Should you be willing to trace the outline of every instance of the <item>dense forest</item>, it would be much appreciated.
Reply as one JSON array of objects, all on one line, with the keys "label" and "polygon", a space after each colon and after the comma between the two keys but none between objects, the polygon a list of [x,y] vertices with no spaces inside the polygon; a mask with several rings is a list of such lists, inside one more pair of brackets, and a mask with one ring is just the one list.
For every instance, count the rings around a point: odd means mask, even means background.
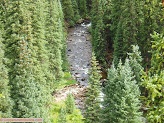
[{"label": "dense forest", "polygon": [[[164,0],[1,0],[0,3],[0,118],[43,118],[45,123],[164,123],[164,27]],[[66,42],[70,28],[77,27],[80,23],[90,22],[89,32],[91,36],[92,50],[91,67],[89,71],[88,87],[85,94],[84,109],[82,112],[76,107],[73,95],[69,94],[66,99],[62,104],[55,104],[53,100],[53,93],[64,83],[69,83],[67,77],[71,76],[66,53]],[[99,96],[100,92],[104,94],[101,102]],[[102,86],[100,82],[103,78],[105,81]]]}]

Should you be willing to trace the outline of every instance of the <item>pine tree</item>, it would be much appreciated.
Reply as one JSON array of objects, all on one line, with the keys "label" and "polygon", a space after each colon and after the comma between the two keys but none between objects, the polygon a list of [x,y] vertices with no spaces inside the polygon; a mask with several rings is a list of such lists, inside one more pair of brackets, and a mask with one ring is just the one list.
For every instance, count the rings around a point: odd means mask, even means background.
[{"label": "pine tree", "polygon": [[137,44],[138,34],[138,27],[141,22],[139,21],[141,20],[140,15],[140,2],[135,0],[125,0],[124,2],[120,1],[116,1],[118,2],[114,1],[110,3],[113,4],[111,10],[111,24],[112,22],[111,26],[112,34],[114,42],[114,59],[116,64],[118,63],[120,58],[124,61],[126,57],[126,53],[128,52],[132,52],[130,47],[133,43],[133,45]]},{"label": "pine tree", "polygon": [[164,47],[164,36],[161,34],[155,33],[151,36],[154,40],[152,43],[152,49],[151,53],[152,53],[151,63],[151,67],[149,71],[143,75],[142,84],[146,91],[145,92],[146,94],[144,95],[145,97],[143,101],[144,103],[144,105],[147,109],[146,118],[147,116],[148,122],[153,123],[157,122],[160,123],[164,122],[164,94],[163,90],[164,82]]},{"label": "pine tree", "polygon": [[78,8],[77,1],[76,0],[72,0],[72,4],[74,13],[74,21],[77,22],[80,18],[79,9]]},{"label": "pine tree", "polygon": [[57,81],[61,79],[63,77],[62,64],[62,57],[61,59],[63,46],[65,39],[65,38],[63,34],[63,24],[62,15],[63,17],[60,6],[60,1],[49,0],[48,3],[48,9],[47,20],[47,24],[46,24],[48,28],[47,29],[46,39],[47,39],[49,46],[48,44],[49,53],[50,51],[49,57],[50,65],[50,69],[53,75],[55,75],[55,77]]},{"label": "pine tree", "polygon": [[142,25],[141,24],[142,30],[140,32],[140,39],[139,43],[138,43],[141,50],[141,52],[145,62],[145,66],[150,66],[149,62],[151,58],[151,53],[149,52],[151,49],[151,39],[152,41],[151,34],[155,31],[159,33],[161,33],[163,32],[163,28],[162,28],[164,25],[163,14],[162,10],[163,12],[163,6],[162,8],[161,0],[148,0],[143,2],[142,6],[144,6],[142,11],[144,16]]},{"label": "pine tree", "polygon": [[60,110],[60,113],[58,119],[58,123],[67,123],[66,118],[66,109],[62,107]]},{"label": "pine tree", "polygon": [[69,25],[70,26],[74,26],[75,22],[74,24],[74,14],[72,2],[71,0],[61,0],[63,10],[64,16],[64,17],[66,21]]},{"label": "pine tree", "polygon": [[112,35],[112,31],[110,30],[111,24],[111,19],[113,18],[110,18],[111,14],[111,8],[112,4],[111,6],[111,0],[103,0],[103,8],[104,14],[103,18],[104,28],[104,39],[106,42],[106,47],[108,51],[111,50],[113,50],[113,46]]},{"label": "pine tree", "polygon": [[[99,0],[97,6],[95,7],[98,7],[98,11],[95,16],[96,16],[97,20],[98,21],[94,23],[96,23],[95,28],[92,27],[92,42],[94,51],[98,59],[99,60],[103,62],[104,62],[105,56],[106,47],[106,43],[104,39],[104,29],[103,16],[104,12],[103,14],[103,8],[101,7],[103,7],[102,3],[103,5],[103,0]],[[98,49],[100,50],[97,50]]]},{"label": "pine tree", "polygon": [[129,62],[133,72],[134,72],[135,77],[135,81],[136,80],[138,84],[142,84],[141,83],[142,72],[144,71],[144,69],[141,64],[142,64],[142,60],[141,53],[139,50],[139,49],[138,45],[134,46],[136,45],[132,45],[133,52],[132,53],[128,53],[128,57],[130,61]]},{"label": "pine tree", "polygon": [[117,27],[119,23],[120,18],[121,20],[122,6],[123,2],[120,0],[111,0],[111,4],[109,5],[111,5],[110,9],[111,13],[110,12],[110,17],[109,17],[111,21],[111,26],[112,36],[113,41],[114,40],[116,33]]},{"label": "pine tree", "polygon": [[92,1],[92,5],[91,14],[91,18],[92,26],[91,24],[92,31],[91,35],[92,34],[93,37],[94,35],[94,30],[96,27],[97,22],[98,20],[97,16],[98,10],[99,0],[94,0],[96,1]]},{"label": "pine tree", "polygon": [[137,84],[130,66],[129,64],[129,60],[127,59],[126,58],[124,66],[120,61],[117,68],[114,67],[114,63],[111,67],[108,72],[108,81],[106,86],[104,90],[105,98],[104,96],[103,111],[103,123],[109,123],[107,122],[114,123],[128,123],[141,123],[141,113],[139,112],[140,106],[139,98],[140,94],[139,88]]},{"label": "pine tree", "polygon": [[8,12],[7,15],[7,19],[5,27],[6,31],[7,29],[5,42],[6,44],[6,55],[9,59],[10,60],[9,69],[10,67],[9,75],[10,85],[12,86],[11,91],[11,95],[12,99],[14,102],[13,109],[12,111],[13,117],[40,117],[39,106],[40,106],[37,101],[39,100],[38,97],[39,93],[37,90],[38,83],[35,83],[35,80],[32,73],[32,64],[33,60],[31,57],[31,50],[30,41],[34,39],[33,38],[31,34],[32,33],[31,24],[31,19],[30,15],[31,13],[27,10],[25,2],[21,1],[10,1],[7,7]]},{"label": "pine tree", "polygon": [[5,64],[5,60],[6,60],[4,56],[4,45],[2,43],[3,41],[2,34],[4,31],[1,23],[1,19],[0,22],[0,117],[6,118],[11,117],[11,113],[12,103],[10,97],[10,89],[8,83],[9,85],[8,72],[8,71]]},{"label": "pine tree", "polygon": [[82,18],[86,18],[87,17],[87,13],[86,0],[79,0],[78,4],[79,2],[78,6],[79,4],[79,11]]},{"label": "pine tree", "polygon": [[[6,8],[7,10],[5,28],[6,32],[5,39],[5,44],[6,48],[5,53],[9,61],[8,67],[10,68],[9,73],[9,82],[12,87],[11,90],[11,96],[14,102],[13,110],[12,111],[13,117],[22,117],[26,118],[33,117],[42,117],[46,120],[44,121],[49,123],[47,109],[46,105],[49,100],[47,99],[50,95],[48,91],[48,84],[46,83],[45,74],[43,70],[44,65],[46,71],[48,65],[44,64],[41,58],[44,52],[43,48],[44,46],[43,40],[40,40],[44,35],[42,31],[43,27],[41,26],[39,18],[37,19],[36,15],[38,14],[38,10],[40,11],[38,6],[41,6],[41,1],[33,1],[26,0],[22,1],[7,1],[9,2]],[[38,39],[42,42],[37,42]],[[36,23],[36,25],[33,24]]]},{"label": "pine tree", "polygon": [[71,114],[72,114],[75,108],[75,105],[73,96],[70,94],[68,94],[65,102],[66,108],[66,113]]},{"label": "pine tree", "polygon": [[87,13],[89,15],[91,15],[92,1],[93,0],[86,0]]},{"label": "pine tree", "polygon": [[33,67],[34,75],[34,77],[36,81],[37,84],[37,81],[39,85],[38,89],[42,90],[39,93],[39,99],[41,99],[37,102],[40,103],[40,113],[42,118],[44,118],[44,122],[50,122],[49,119],[49,114],[47,105],[49,105],[51,100],[49,99],[51,98],[52,86],[53,81],[52,76],[54,76],[54,74],[49,71],[49,68],[50,64],[49,59],[48,48],[46,47],[48,44],[47,40],[46,39],[46,14],[48,14],[44,11],[47,10],[47,6],[48,4],[46,0],[35,0],[37,1],[32,1],[29,3],[32,8],[29,8],[29,9],[32,14],[31,16],[32,20],[32,29],[33,27],[32,33],[33,37],[33,41],[31,41],[32,49],[33,51],[31,55],[36,60],[34,61],[35,67]]},{"label": "pine tree", "polygon": [[[60,63],[62,63],[62,70],[64,71],[68,69],[68,63],[66,53],[66,34],[67,36],[66,32],[67,32],[65,27],[64,20],[64,15],[62,9],[61,3],[60,0],[58,0],[58,4],[59,14],[60,20],[59,18],[60,22],[59,20],[59,25],[60,39],[62,41],[61,44],[63,44],[58,47],[61,47],[61,55],[62,59]],[[63,74],[61,70],[61,68],[60,65],[58,69],[60,70],[58,74],[58,75],[60,79],[63,75]]]},{"label": "pine tree", "polygon": [[93,54],[92,52],[91,68],[89,74],[89,81],[86,95],[85,106],[85,112],[84,116],[86,120],[86,123],[100,123],[100,101],[98,97],[99,97],[100,91],[100,79],[101,77],[98,64],[96,60],[94,52]]}]

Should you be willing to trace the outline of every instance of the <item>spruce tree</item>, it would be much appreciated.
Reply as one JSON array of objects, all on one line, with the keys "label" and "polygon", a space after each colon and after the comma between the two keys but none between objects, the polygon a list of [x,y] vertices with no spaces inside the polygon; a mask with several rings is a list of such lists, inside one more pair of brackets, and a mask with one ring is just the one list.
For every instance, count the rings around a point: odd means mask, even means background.
[{"label": "spruce tree", "polygon": [[112,40],[114,40],[115,36],[116,35],[119,22],[119,21],[121,18],[122,8],[123,2],[120,0],[111,0],[111,4],[109,5],[111,5],[110,10],[111,11],[109,19],[111,20],[111,24],[110,29],[112,34],[111,38],[112,36]]},{"label": "spruce tree", "polygon": [[74,13],[74,21],[77,22],[80,18],[79,9],[78,8],[77,1],[76,0],[72,0],[72,4]]},{"label": "spruce tree", "polygon": [[49,62],[49,57],[48,48],[46,47],[48,44],[47,40],[46,39],[46,14],[47,14],[45,10],[47,10],[47,6],[48,4],[46,0],[38,0],[34,1],[31,1],[29,4],[33,7],[29,9],[32,14],[31,16],[32,20],[32,29],[33,27],[32,33],[33,37],[33,41],[31,41],[33,47],[32,48],[33,51],[31,55],[35,60],[34,62],[35,66],[33,69],[34,73],[34,77],[37,82],[38,82],[39,86],[38,88],[41,89],[39,97],[40,97],[39,103],[41,104],[40,107],[40,112],[43,119],[44,117],[44,122],[49,122],[49,118],[48,109],[47,105],[49,105],[51,100],[50,101],[52,89],[52,83],[53,81],[52,76],[54,76],[49,70],[50,63]]},{"label": "spruce tree", "polygon": [[11,117],[11,112],[12,104],[10,96],[9,80],[8,77],[8,70],[5,64],[6,58],[5,60],[4,51],[4,45],[2,44],[3,40],[2,35],[4,31],[2,26],[1,19],[0,22],[0,117],[5,118]]},{"label": "spruce tree", "polygon": [[159,33],[163,33],[163,29],[162,27],[164,26],[163,13],[163,8],[161,2],[163,1],[159,0],[146,0],[148,1],[143,1],[142,7],[143,5],[144,7],[142,8],[143,14],[144,16],[142,25],[140,26],[142,26],[142,30],[140,32],[140,40],[138,44],[141,50],[141,52],[145,62],[145,66],[151,67],[150,66],[149,62],[151,58],[151,53],[149,52],[151,49],[151,39],[152,41],[151,34],[155,31]]},{"label": "spruce tree", "polygon": [[127,52],[131,52],[131,49],[130,47],[133,43],[133,45],[137,44],[138,34],[138,27],[141,22],[139,21],[141,20],[140,15],[140,1],[132,0],[125,0],[124,2],[120,1],[118,1],[112,0],[114,1],[110,3],[112,4],[111,11],[111,20],[112,22],[111,27],[114,44],[114,59],[116,64],[118,63],[120,58],[124,61],[126,57]]},{"label": "spruce tree", "polygon": [[98,10],[99,0],[94,0],[96,1],[92,1],[92,5],[91,14],[91,18],[92,26],[91,24],[92,32],[93,33],[91,33],[93,38],[94,34],[94,30],[96,27],[97,22],[98,20],[97,16]]},{"label": "spruce tree", "polygon": [[[41,6],[40,1],[33,1],[25,0],[23,1],[8,1],[9,3],[6,8],[7,10],[5,27],[4,27],[6,31],[5,40],[6,49],[5,52],[6,55],[9,60],[9,64],[8,65],[10,69],[9,72],[9,82],[12,87],[11,90],[11,96],[14,102],[13,110],[12,111],[13,117],[20,117],[24,118],[35,117],[44,117],[45,122],[49,122],[48,120],[48,116],[46,104],[47,104],[49,95],[48,88],[48,84],[46,83],[45,74],[43,70],[43,65],[47,71],[47,65],[43,64],[45,59],[41,59],[42,55],[45,55],[43,49],[44,45],[42,40],[39,39],[43,37],[42,32],[42,26],[38,24],[40,24],[40,20],[35,17],[40,10],[38,6]],[[42,42],[37,42],[38,39]],[[36,23],[36,25],[33,24]]]},{"label": "spruce tree", "polygon": [[[60,63],[62,63],[62,70],[64,71],[68,69],[68,62],[67,64],[68,60],[67,62],[66,49],[66,34],[67,36],[66,31],[64,20],[64,15],[62,9],[61,3],[60,0],[58,0],[58,2],[59,16],[60,17],[59,20],[60,20],[59,23],[59,27],[60,37],[61,43],[62,45],[58,46],[62,48],[60,49],[61,51],[61,58],[62,56],[61,60],[62,59]],[[62,78],[63,74],[61,70],[61,64],[58,69],[59,70],[60,70],[58,73],[59,78]]]},{"label": "spruce tree", "polygon": [[164,47],[163,49],[164,43],[164,36],[161,34],[155,33],[151,36],[154,40],[152,43],[152,49],[151,53],[152,53],[151,63],[151,67],[149,71],[143,75],[142,80],[142,84],[145,89],[145,97],[143,101],[144,105],[147,110],[146,115],[147,120],[148,118],[148,122],[153,123],[157,122],[160,123],[164,122],[164,93],[163,89],[164,83]]},{"label": "spruce tree", "polygon": [[104,94],[105,94],[104,98],[103,109],[103,123],[109,123],[107,122],[114,123],[141,123],[141,114],[139,111],[140,107],[140,103],[139,99],[140,93],[138,85],[137,86],[135,78],[134,73],[133,73],[129,64],[129,60],[127,58],[124,65],[122,65],[121,60],[119,63],[117,68],[115,68],[114,63],[111,67],[108,72],[108,81],[106,86],[104,90]]},{"label": "spruce tree", "polygon": [[31,34],[32,33],[30,12],[29,12],[25,3],[26,2],[20,1],[10,1],[10,3],[8,7],[7,19],[5,27],[6,31],[7,29],[6,36],[6,42],[5,40],[6,46],[6,55],[9,59],[10,60],[9,69],[10,67],[9,76],[10,84],[12,88],[11,89],[11,95],[12,99],[14,102],[13,109],[12,111],[13,117],[22,117],[26,118],[31,117],[40,117],[39,106],[40,106],[37,101],[39,101],[38,96],[39,94],[37,86],[38,86],[38,83],[35,83],[35,81],[34,77],[32,73],[32,64],[33,60],[31,57],[31,51],[30,41],[34,39],[33,38]]},{"label": "spruce tree", "polygon": [[89,15],[91,15],[92,1],[93,0],[86,0],[87,13]]},{"label": "spruce tree", "polygon": [[79,0],[78,4],[79,2],[78,6],[79,4],[79,11],[82,18],[86,18],[87,17],[87,13],[86,0]]},{"label": "spruce tree", "polygon": [[61,106],[60,113],[58,119],[58,123],[67,123],[66,116],[66,109],[62,107]]},{"label": "spruce tree", "polygon": [[141,84],[141,79],[142,73],[144,70],[144,68],[142,66],[142,62],[141,51],[140,53],[138,45],[132,45],[132,51],[133,49],[132,53],[128,53],[128,57],[130,61],[129,62],[133,72],[134,72],[135,78],[138,84]]},{"label": "spruce tree", "polygon": [[[52,73],[57,81],[61,79],[63,77],[62,64],[62,54],[63,46],[65,43],[65,38],[63,32],[63,17],[62,13],[63,14],[60,7],[60,1],[49,0],[48,3],[47,24],[46,22],[47,27],[46,38],[46,39],[48,42],[48,48],[50,55],[49,53],[50,69],[51,73]],[[65,53],[64,50],[63,52]]]},{"label": "spruce tree", "polygon": [[[103,0],[99,0],[96,7],[98,8],[98,10],[95,16],[96,16],[97,22],[94,23],[96,24],[94,29],[92,26],[92,42],[94,51],[99,61],[100,60],[102,62],[104,62],[105,56],[106,47],[106,43],[104,39],[104,30],[103,15],[104,15],[103,10]],[[97,50],[98,49],[100,50]]]},{"label": "spruce tree", "polygon": [[100,78],[101,78],[99,65],[96,60],[95,54],[93,53],[92,52],[91,68],[89,74],[89,79],[87,91],[86,95],[85,106],[85,111],[84,116],[86,120],[86,123],[100,123],[100,101],[98,97],[99,97],[100,91]]},{"label": "spruce tree", "polygon": [[74,24],[74,13],[73,9],[72,0],[61,0],[63,10],[64,16],[64,17],[66,21],[69,25],[70,26],[74,26],[75,22]]},{"label": "spruce tree", "polygon": [[72,94],[68,94],[65,102],[66,108],[66,113],[71,114],[72,114],[75,108],[74,97],[73,98]]}]

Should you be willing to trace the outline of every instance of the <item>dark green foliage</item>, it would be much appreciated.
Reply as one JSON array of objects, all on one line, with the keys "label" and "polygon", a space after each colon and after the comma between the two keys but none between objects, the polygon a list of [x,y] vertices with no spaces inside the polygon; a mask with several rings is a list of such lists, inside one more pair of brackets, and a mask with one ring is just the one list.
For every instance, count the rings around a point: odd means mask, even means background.
[{"label": "dark green foliage", "polygon": [[140,10],[139,5],[140,7],[140,2],[135,0],[125,0],[124,2],[120,1],[112,0],[114,1],[110,3],[113,5],[111,9],[111,19],[112,17],[111,24],[112,33],[114,44],[114,60],[116,65],[118,63],[120,58],[124,61],[126,57],[127,53],[127,52],[131,52],[131,49],[130,47],[133,43],[133,45],[137,44],[138,32],[138,27],[140,23],[141,18],[140,17]]},{"label": "dark green foliage", "polygon": [[48,3],[48,7],[47,20],[48,20],[46,24],[47,24],[47,31],[46,36],[48,43],[49,56],[50,66],[50,70],[54,77],[58,80],[59,80],[63,77],[62,64],[61,51],[63,48],[64,40],[65,40],[63,32],[63,23],[62,12],[60,6],[60,2],[55,1],[53,0],[49,0]]},{"label": "dark green foliage", "polygon": [[113,18],[110,18],[111,14],[111,0],[102,0],[103,5],[102,9],[103,8],[104,13],[103,17],[104,29],[104,37],[103,35],[105,42],[106,40],[106,47],[107,51],[112,50],[113,50],[113,45],[112,47],[113,43],[112,39],[113,35],[112,37],[112,31],[110,29],[111,23],[111,19]]},{"label": "dark green foliage", "polygon": [[99,1],[101,0],[94,0],[96,1],[92,2],[92,8],[91,13],[92,11],[91,15],[91,19],[92,25],[91,24],[92,28],[92,36],[94,36],[94,31],[93,31],[96,27],[96,25],[98,20],[97,16],[98,10]]},{"label": "dark green foliage", "polygon": [[86,0],[78,0],[79,5],[78,3],[79,7],[79,11],[82,18],[86,18],[87,17],[87,13]]},{"label": "dark green foliage", "polygon": [[30,42],[33,38],[31,34],[32,33],[31,24],[31,17],[30,13],[26,7],[27,7],[22,1],[18,2],[19,1],[10,1],[7,7],[7,20],[5,24],[6,35],[5,40],[6,47],[5,52],[6,50],[6,55],[10,61],[9,68],[9,82],[12,88],[11,89],[11,95],[12,99],[14,102],[13,109],[12,111],[13,117],[37,117],[40,115],[39,108],[39,104],[37,104],[38,98],[38,94],[37,89],[38,83],[34,83],[35,80],[32,73],[32,64],[33,60],[31,57],[31,51],[32,51],[31,47]]},{"label": "dark green foliage", "polygon": [[44,117],[45,122],[49,122],[48,119],[48,111],[46,105],[49,103],[50,91],[49,81],[45,79],[49,77],[48,68],[49,66],[47,50],[46,51],[45,45],[46,41],[45,40],[44,26],[45,22],[43,16],[45,16],[43,11],[40,11],[43,6],[44,9],[45,1],[31,1],[10,1],[6,8],[7,9],[6,22],[4,27],[6,31],[5,40],[6,50],[5,48],[6,55],[9,60],[9,80],[11,87],[12,85],[11,92],[11,96],[14,102],[13,110],[12,111],[13,117]]},{"label": "dark green foliage", "polygon": [[58,123],[67,123],[66,118],[66,109],[62,107],[61,106],[60,113],[58,119]]},{"label": "dark green foliage", "polygon": [[151,73],[155,73],[157,74],[161,72],[163,69],[164,71],[164,35],[162,34],[160,34],[155,32],[153,33],[155,34],[151,35],[153,40],[152,43],[152,48],[151,52],[152,56],[151,61],[151,69],[149,69],[153,72]]},{"label": "dark green foliage", "polygon": [[[93,49],[98,59],[99,60],[104,63],[105,57],[106,52],[105,54],[105,52],[107,48],[106,45],[106,41],[104,39],[104,27],[103,18],[104,14],[103,7],[104,1],[102,0],[97,0],[93,2],[92,3],[92,18],[91,16],[92,24],[92,41]],[[97,50],[98,49],[100,50]]]},{"label": "dark green foliage", "polygon": [[154,40],[152,43],[152,49],[151,53],[152,53],[151,63],[151,67],[149,71],[143,75],[143,79],[142,84],[146,91],[145,97],[143,101],[144,103],[144,105],[147,110],[146,116],[148,120],[148,122],[153,123],[163,123],[164,121],[164,93],[163,89],[164,83],[164,65],[163,67],[164,61],[164,36],[160,34],[156,33],[155,32],[152,36],[153,40]]},{"label": "dark green foliage", "polygon": [[80,18],[79,9],[78,8],[77,1],[76,0],[72,0],[72,4],[74,13],[74,21],[77,22]]},{"label": "dark green foliage", "polygon": [[144,70],[144,69],[141,64],[142,64],[142,60],[141,53],[139,50],[139,49],[138,45],[134,46],[136,45],[132,45],[132,48],[133,52],[132,53],[128,53],[128,57],[130,61],[129,62],[133,72],[134,72],[135,77],[135,81],[136,80],[138,84],[141,84],[141,80],[142,74]]},{"label": "dark green foliage", "polygon": [[[97,20],[96,28],[94,34],[95,37],[93,39],[93,47],[95,52],[98,59],[102,61],[105,59],[106,43],[104,39],[104,28],[103,17],[103,13],[104,15],[102,5],[103,4],[100,0],[98,7],[98,14],[97,12],[98,16],[97,15],[98,22]],[[98,49],[100,50],[97,50]]]},{"label": "dark green foliage", "polygon": [[123,3],[122,0],[111,0],[110,6],[111,4],[111,6],[107,8],[109,8],[108,11],[110,10],[110,16],[108,18],[112,21],[108,24],[111,24],[111,28],[110,26],[112,33],[112,40],[114,40],[115,36],[117,33],[117,28],[119,24],[119,20],[121,19],[120,16],[121,18],[122,9],[121,8]]},{"label": "dark green foliage", "polygon": [[66,111],[68,114],[72,114],[75,108],[75,105],[73,96],[70,94],[68,94],[65,102],[66,107]]},{"label": "dark green foliage", "polygon": [[66,21],[69,25],[69,26],[73,26],[75,24],[74,21],[74,13],[73,9],[72,0],[61,0],[63,12],[64,13],[64,17]]},{"label": "dark green foliage", "polygon": [[66,53],[66,31],[64,21],[64,15],[62,10],[62,6],[60,0],[58,0],[58,8],[59,14],[58,18],[59,17],[58,19],[61,21],[58,21],[59,25],[59,29],[58,31],[60,32],[60,36],[59,36],[61,41],[61,45],[59,45],[61,52],[61,57],[62,59],[58,67],[59,67],[58,69],[59,71],[57,75],[58,75],[59,79],[63,76],[63,74],[61,70],[61,65],[60,65],[62,62],[62,70],[64,71],[68,70],[68,63]]},{"label": "dark green foliage", "polygon": [[49,117],[48,108],[49,107],[45,107],[50,104],[51,92],[53,90],[49,90],[53,88],[50,88],[52,84],[52,76],[54,76],[49,70],[49,64],[50,66],[49,59],[48,55],[49,56],[47,47],[46,35],[45,37],[46,31],[46,14],[43,8],[47,9],[47,4],[46,0],[38,0],[34,1],[31,1],[29,5],[30,6],[33,8],[29,8],[31,13],[33,14],[31,15],[32,21],[32,29],[33,41],[31,38],[32,51],[31,55],[34,60],[33,62],[35,66],[33,68],[33,74],[36,81],[39,85],[38,84],[38,89],[40,89],[39,94],[39,98],[38,103],[40,103],[40,114],[43,119],[44,117],[44,122],[49,122],[48,115]]},{"label": "dark green foliage", "polygon": [[10,89],[8,83],[9,85],[8,72],[8,71],[5,64],[6,59],[4,57],[4,47],[2,43],[3,39],[2,38],[2,34],[4,31],[2,27],[2,24],[0,19],[0,118],[2,117],[4,118],[11,117],[11,109],[12,105],[10,97]]},{"label": "dark green foliage", "polygon": [[[8,98],[9,94],[9,90],[7,80],[9,78],[9,84],[11,87],[11,96],[13,101],[13,105],[12,112],[13,117],[21,117],[25,118],[34,117],[40,117],[44,118],[44,122],[49,123],[49,117],[48,108],[51,101],[51,92],[54,86],[52,86],[55,81],[63,77],[62,66],[61,50],[62,50],[65,38],[63,32],[63,16],[61,8],[60,1],[56,0],[55,1],[51,0],[48,1],[44,0],[17,0],[13,1],[7,0],[0,3],[0,12],[2,16],[0,18],[4,26],[4,31],[2,36],[0,32],[0,39],[3,36],[5,48],[0,47],[0,52],[2,49],[2,59],[0,59],[2,62],[1,68],[2,67],[4,71],[2,75],[6,78],[0,77],[4,83],[2,87],[2,94],[4,105],[1,107],[9,106],[5,109],[2,109],[1,117],[7,117],[8,110],[12,105],[8,106],[9,104],[10,100]],[[3,48],[5,51],[5,55],[8,59],[7,65],[9,69],[8,73],[9,77],[7,75],[7,71],[4,65]],[[2,27],[0,31],[3,31]],[[2,43],[1,39],[0,43]]]},{"label": "dark green foliage", "polygon": [[92,2],[92,0],[86,0],[87,13],[89,17],[91,14]]},{"label": "dark green foliage", "polygon": [[86,95],[85,106],[85,113],[84,115],[86,123],[100,123],[100,101],[98,97],[99,97],[100,91],[100,79],[101,77],[99,69],[100,69],[98,65],[99,65],[96,60],[95,55],[93,52],[92,55],[91,68],[89,74],[89,79],[87,91]]},{"label": "dark green foliage", "polygon": [[108,72],[108,81],[106,86],[104,90],[105,98],[104,96],[103,111],[103,123],[141,123],[141,114],[139,111],[140,107],[140,103],[139,99],[140,93],[138,85],[137,86],[135,78],[134,73],[133,73],[129,64],[129,60],[127,59],[126,58],[124,66],[120,61],[117,68],[115,68],[114,63],[111,67]]},{"label": "dark green foliage", "polygon": [[144,0],[142,6],[145,6],[142,8],[143,14],[144,20],[141,26],[142,26],[140,33],[140,39],[139,43],[138,43],[142,53],[142,57],[143,56],[145,62],[147,62],[144,64],[150,66],[149,62],[151,57],[151,55],[149,51],[151,50],[151,39],[152,41],[151,34],[155,31],[159,33],[162,33],[164,24],[163,12],[163,8],[161,2],[161,0],[155,0],[157,1],[151,0],[146,0],[145,2]]}]

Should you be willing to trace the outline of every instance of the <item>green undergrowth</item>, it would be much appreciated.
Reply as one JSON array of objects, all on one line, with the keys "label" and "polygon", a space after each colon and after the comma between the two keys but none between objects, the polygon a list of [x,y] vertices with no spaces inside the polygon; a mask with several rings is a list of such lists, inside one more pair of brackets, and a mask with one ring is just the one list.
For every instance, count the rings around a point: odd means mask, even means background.
[{"label": "green undergrowth", "polygon": [[[63,102],[57,102],[59,103],[55,102],[51,105],[50,115],[51,113],[51,123],[62,123],[60,122],[59,121],[59,117],[61,108],[66,108],[65,103],[65,101],[61,101]],[[83,117],[79,109],[75,108],[73,112],[70,114],[66,113],[65,115],[66,119],[66,123],[85,123],[83,121]]]},{"label": "green undergrowth", "polygon": [[57,87],[56,90],[58,90],[64,88],[66,86],[72,85],[77,83],[75,79],[71,76],[70,72],[64,72],[64,76],[60,81],[56,83],[55,87]]}]

